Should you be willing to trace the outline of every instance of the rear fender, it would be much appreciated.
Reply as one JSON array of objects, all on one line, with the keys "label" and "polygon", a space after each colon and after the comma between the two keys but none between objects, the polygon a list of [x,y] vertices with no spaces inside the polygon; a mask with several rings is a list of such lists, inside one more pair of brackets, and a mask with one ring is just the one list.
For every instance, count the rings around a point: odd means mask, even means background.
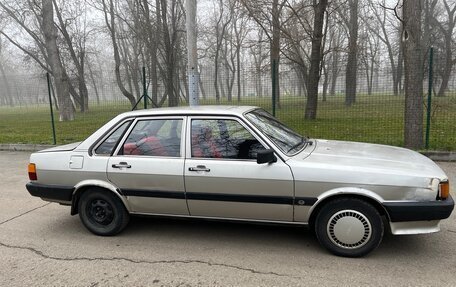
[{"label": "rear fender", "polygon": [[87,189],[93,187],[97,187],[105,189],[111,192],[121,200],[128,212],[130,212],[130,207],[126,198],[122,195],[117,187],[110,183],[105,181],[99,180],[84,180],[76,185],[73,194],[72,198],[71,215],[77,214],[78,212],[77,207],[80,195],[83,192]]}]

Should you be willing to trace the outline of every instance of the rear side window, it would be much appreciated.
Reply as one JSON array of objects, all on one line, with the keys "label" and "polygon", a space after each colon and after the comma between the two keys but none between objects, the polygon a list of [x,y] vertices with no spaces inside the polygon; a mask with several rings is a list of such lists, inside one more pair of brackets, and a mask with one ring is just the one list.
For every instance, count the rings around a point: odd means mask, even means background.
[{"label": "rear side window", "polygon": [[95,152],[98,155],[111,155],[117,143],[124,133],[128,127],[130,125],[131,121],[127,121],[121,125],[110,134],[96,149]]}]

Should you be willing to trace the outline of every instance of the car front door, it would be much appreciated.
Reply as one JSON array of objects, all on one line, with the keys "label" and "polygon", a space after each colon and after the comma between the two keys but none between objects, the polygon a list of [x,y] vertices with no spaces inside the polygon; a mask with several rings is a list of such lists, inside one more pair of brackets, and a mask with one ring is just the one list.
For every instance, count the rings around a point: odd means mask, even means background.
[{"label": "car front door", "polygon": [[186,194],[189,211],[192,216],[263,220],[272,221],[293,221],[293,178],[290,168],[279,157],[277,162],[265,164],[256,164],[256,152],[267,147],[258,137],[254,136],[252,130],[239,119],[234,117],[191,117],[187,126],[186,157],[184,170]]},{"label": "car front door", "polygon": [[113,155],[109,160],[107,170],[109,180],[114,183],[127,198],[133,213],[143,213],[189,215],[185,197],[183,170],[184,164],[184,148],[182,133],[185,122],[185,117],[155,117],[153,118],[138,118],[132,125]]}]

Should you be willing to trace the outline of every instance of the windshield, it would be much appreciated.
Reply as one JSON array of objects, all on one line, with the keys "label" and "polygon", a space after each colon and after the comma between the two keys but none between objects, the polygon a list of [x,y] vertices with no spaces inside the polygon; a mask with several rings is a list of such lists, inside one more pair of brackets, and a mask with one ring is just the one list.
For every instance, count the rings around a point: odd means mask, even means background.
[{"label": "windshield", "polygon": [[287,155],[291,155],[297,152],[303,148],[307,144],[307,139],[292,130],[281,123],[271,115],[267,112],[261,109],[258,109],[253,111],[246,114],[246,118],[260,130],[282,151]]}]

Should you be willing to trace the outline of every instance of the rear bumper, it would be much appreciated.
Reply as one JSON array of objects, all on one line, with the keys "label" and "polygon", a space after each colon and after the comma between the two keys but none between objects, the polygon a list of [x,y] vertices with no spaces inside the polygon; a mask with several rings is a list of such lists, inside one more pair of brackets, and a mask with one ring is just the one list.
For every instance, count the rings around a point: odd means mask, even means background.
[{"label": "rear bumper", "polygon": [[383,205],[388,213],[391,222],[405,222],[428,221],[440,220],[448,218],[451,214],[454,208],[454,200],[450,195],[446,200],[442,200],[427,202],[390,202],[392,203],[385,202]]},{"label": "rear bumper", "polygon": [[27,191],[33,196],[39,197],[46,200],[55,201],[59,201],[70,202],[72,199],[72,195],[75,187],[64,186],[48,185],[39,184],[30,182],[26,184]]}]

